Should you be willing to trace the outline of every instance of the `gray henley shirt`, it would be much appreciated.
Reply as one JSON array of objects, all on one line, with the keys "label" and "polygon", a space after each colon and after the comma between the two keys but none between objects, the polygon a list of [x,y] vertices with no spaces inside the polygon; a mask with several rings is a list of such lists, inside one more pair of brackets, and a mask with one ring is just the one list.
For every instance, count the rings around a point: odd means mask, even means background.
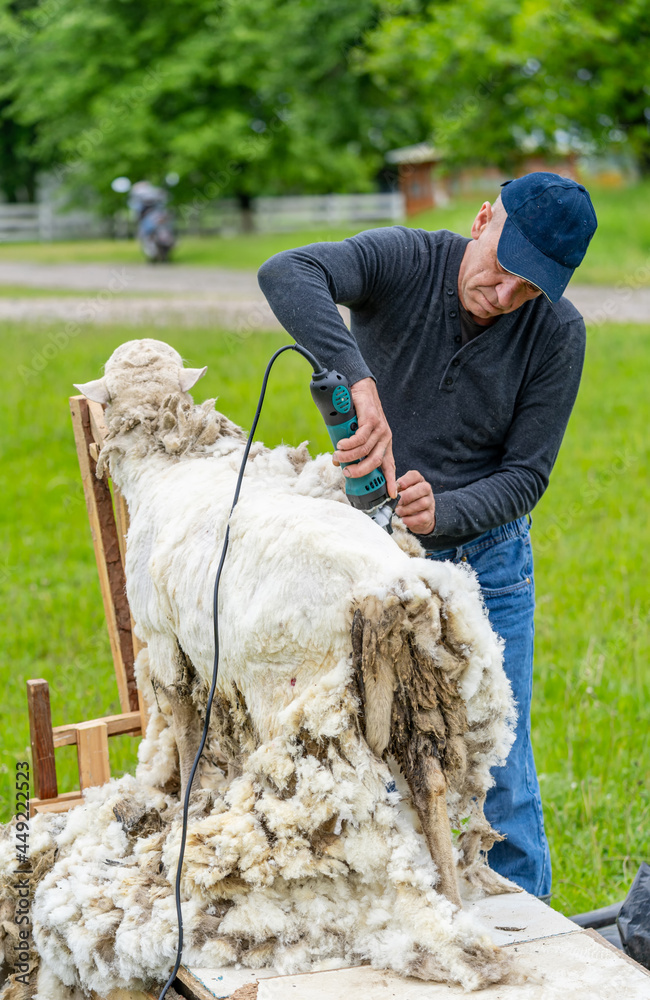
[{"label": "gray henley shirt", "polygon": [[[459,315],[458,272],[468,240],[447,230],[432,232],[396,226],[368,231],[340,242],[314,244],[273,255],[259,270],[259,283],[276,317],[296,341],[316,355],[325,366],[343,373],[351,383],[373,376],[391,430],[398,477],[413,468],[432,485],[436,503],[436,523],[432,534],[419,537],[428,550],[441,550],[458,546],[531,511],[545,491],[579,387],[586,340],[584,321],[573,305],[564,298],[553,305],[542,295],[499,319],[465,344]],[[343,322],[336,303],[350,307],[351,330]]]}]

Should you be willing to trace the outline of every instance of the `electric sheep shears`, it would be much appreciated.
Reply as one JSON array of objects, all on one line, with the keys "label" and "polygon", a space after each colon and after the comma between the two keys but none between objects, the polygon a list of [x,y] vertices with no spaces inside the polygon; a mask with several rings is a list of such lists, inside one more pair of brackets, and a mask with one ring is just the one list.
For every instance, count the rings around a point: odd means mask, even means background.
[{"label": "electric sheep shears", "polygon": [[[310,387],[312,396],[323,418],[333,444],[337,446],[339,441],[352,436],[358,428],[358,421],[347,378],[334,370],[319,369],[315,365]],[[368,514],[375,522],[389,533],[392,533],[391,520],[398,500],[389,496],[384,475],[379,467],[373,471],[357,478],[345,478],[345,491],[350,504]],[[342,463],[342,468],[349,464],[357,464],[358,460],[352,463]]]}]

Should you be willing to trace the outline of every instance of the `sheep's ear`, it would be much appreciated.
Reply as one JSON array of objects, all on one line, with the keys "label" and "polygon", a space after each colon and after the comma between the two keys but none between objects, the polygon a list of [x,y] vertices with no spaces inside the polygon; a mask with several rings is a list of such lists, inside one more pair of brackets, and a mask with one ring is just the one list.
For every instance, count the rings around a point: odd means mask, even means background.
[{"label": "sheep's ear", "polygon": [[185,392],[189,391],[205,374],[207,370],[207,366],[200,368],[184,368],[180,373],[179,380],[181,390]]},{"label": "sheep's ear", "polygon": [[110,395],[104,379],[101,378],[81,384],[74,384],[74,386],[90,400],[103,404],[107,404],[110,400]]}]

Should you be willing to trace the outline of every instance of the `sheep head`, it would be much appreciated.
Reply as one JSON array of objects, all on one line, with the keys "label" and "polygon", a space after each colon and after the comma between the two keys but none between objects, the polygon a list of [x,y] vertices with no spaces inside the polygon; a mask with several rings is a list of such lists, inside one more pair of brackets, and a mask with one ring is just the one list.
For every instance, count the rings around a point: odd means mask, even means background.
[{"label": "sheep head", "polygon": [[95,473],[101,478],[107,465],[115,478],[115,459],[127,453],[138,459],[151,452],[164,453],[175,457],[203,453],[221,437],[228,436],[238,441],[246,440],[242,430],[214,409],[215,399],[210,399],[195,406],[188,392],[205,373],[207,368],[184,368],[180,353],[162,341],[147,338],[125,342],[117,348],[106,363],[104,377],[75,386],[87,397],[106,406],[107,433]]},{"label": "sheep head", "polygon": [[188,392],[205,373],[207,368],[184,368],[182,358],[176,350],[164,342],[148,338],[126,342],[116,349],[106,363],[104,377],[74,386],[88,398],[105,405],[116,402],[132,406],[147,402],[159,404],[167,396],[180,392]]}]

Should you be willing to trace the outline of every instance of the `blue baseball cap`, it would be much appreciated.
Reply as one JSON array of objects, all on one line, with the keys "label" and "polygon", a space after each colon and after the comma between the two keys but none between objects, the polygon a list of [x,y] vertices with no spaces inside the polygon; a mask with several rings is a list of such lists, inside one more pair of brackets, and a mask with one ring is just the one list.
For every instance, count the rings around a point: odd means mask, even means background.
[{"label": "blue baseball cap", "polygon": [[497,248],[497,259],[502,267],[539,287],[551,302],[557,302],[561,297],[575,269],[583,259],[590,241],[597,227],[597,219],[589,194],[583,185],[552,172],[535,172],[517,179],[505,182],[502,186],[501,199],[507,215]]}]

